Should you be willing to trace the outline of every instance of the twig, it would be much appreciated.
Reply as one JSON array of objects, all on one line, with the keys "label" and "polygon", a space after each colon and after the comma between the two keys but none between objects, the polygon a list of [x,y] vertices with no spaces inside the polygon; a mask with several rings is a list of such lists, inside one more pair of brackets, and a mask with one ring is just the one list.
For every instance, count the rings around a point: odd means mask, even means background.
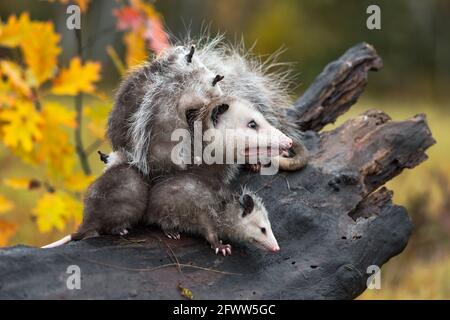
[{"label": "twig", "polygon": [[85,154],[88,156],[94,152],[96,150],[105,142],[103,141],[105,140],[97,139],[88,146],[85,151]]},{"label": "twig", "polygon": [[198,266],[187,264],[182,264],[172,263],[166,264],[151,268],[132,268],[114,265],[105,263],[98,261],[92,260],[90,259],[77,257],[77,259],[91,263],[103,266],[117,269],[121,270],[139,272],[150,272],[169,267],[174,267],[172,266],[178,267],[178,266],[187,268],[191,268],[206,271],[223,274],[232,275],[242,275],[242,274],[223,271],[217,270],[215,269]]},{"label": "twig", "polygon": [[[87,155],[84,149],[82,138],[82,125],[83,103],[83,94],[80,92],[75,98],[75,102],[76,120],[77,126],[75,130],[75,145],[76,151],[78,155],[83,172],[87,175],[91,175],[91,169],[88,162]],[[78,53],[81,60],[83,60],[82,53],[82,43],[81,30],[76,28],[75,32],[77,40]]]}]

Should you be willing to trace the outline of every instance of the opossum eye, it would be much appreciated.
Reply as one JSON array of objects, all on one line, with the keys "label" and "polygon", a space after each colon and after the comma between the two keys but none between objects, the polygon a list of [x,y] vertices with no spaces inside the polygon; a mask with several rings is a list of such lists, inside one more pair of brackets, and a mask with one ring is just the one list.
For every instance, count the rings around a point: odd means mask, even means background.
[{"label": "opossum eye", "polygon": [[260,228],[262,233],[265,234],[266,234],[266,228],[262,227],[263,228]]},{"label": "opossum eye", "polygon": [[256,130],[258,126],[256,122],[253,120],[249,122],[247,126],[252,129]]}]

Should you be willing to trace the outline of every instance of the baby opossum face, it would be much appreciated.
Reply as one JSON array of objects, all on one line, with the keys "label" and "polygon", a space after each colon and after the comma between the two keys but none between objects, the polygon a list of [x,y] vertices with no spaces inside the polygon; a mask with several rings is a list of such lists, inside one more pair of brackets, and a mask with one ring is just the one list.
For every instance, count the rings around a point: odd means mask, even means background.
[{"label": "baby opossum face", "polygon": [[244,193],[239,200],[242,209],[242,213],[240,217],[239,225],[242,229],[247,241],[262,249],[274,252],[278,252],[280,248],[273,233],[266,208],[259,198],[253,194]]},{"label": "baby opossum face", "polygon": [[248,101],[235,99],[227,103],[223,103],[219,104],[212,109],[211,120],[215,129],[220,132],[220,136],[224,138],[224,146],[232,144],[235,148],[237,155],[248,157],[261,155],[266,156],[277,156],[281,154],[286,154],[289,149],[292,145],[293,141],[279,130],[272,126],[257,109],[252,106]]}]

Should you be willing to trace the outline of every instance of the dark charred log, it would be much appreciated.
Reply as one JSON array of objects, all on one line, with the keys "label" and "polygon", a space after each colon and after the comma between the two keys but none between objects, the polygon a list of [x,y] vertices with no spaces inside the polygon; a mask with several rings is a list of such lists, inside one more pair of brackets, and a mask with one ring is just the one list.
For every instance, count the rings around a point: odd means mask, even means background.
[{"label": "dark charred log", "polygon": [[[382,186],[405,168],[412,168],[426,159],[425,150],[435,143],[423,114],[404,121],[391,121],[387,115],[379,111],[369,111],[328,132],[316,133],[326,124],[332,122],[355,102],[366,84],[368,71],[380,68],[381,62],[373,47],[363,43],[352,48],[336,61],[329,64],[295,105],[299,124],[306,132],[303,138],[311,159],[305,169],[297,172],[281,172],[273,177],[243,172],[239,182],[255,190],[265,201],[281,251],[276,254],[265,253],[251,247],[234,245],[232,257],[215,256],[205,240],[183,235],[181,240],[166,239],[158,229],[139,229],[124,237],[109,236],[84,240],[53,249],[42,249],[20,246],[0,250],[0,298],[102,298],[181,299],[179,285],[191,289],[195,299],[353,299],[366,290],[367,268],[372,265],[381,266],[404,249],[412,230],[412,224],[405,209],[391,203],[392,193]],[[68,290],[66,286],[67,268],[71,265],[79,265],[82,277],[81,290]]]}]

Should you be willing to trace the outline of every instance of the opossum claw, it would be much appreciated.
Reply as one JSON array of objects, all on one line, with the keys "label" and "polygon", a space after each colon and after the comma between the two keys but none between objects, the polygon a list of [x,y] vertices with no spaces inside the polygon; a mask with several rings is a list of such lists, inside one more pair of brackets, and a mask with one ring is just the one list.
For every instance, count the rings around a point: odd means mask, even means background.
[{"label": "opossum claw", "polygon": [[218,254],[219,252],[224,256],[231,255],[231,247],[228,243],[227,245],[219,244],[215,249],[215,254]]},{"label": "opossum claw", "polygon": [[175,240],[179,240],[181,238],[179,233],[175,231],[164,231],[164,234],[169,238]]}]

